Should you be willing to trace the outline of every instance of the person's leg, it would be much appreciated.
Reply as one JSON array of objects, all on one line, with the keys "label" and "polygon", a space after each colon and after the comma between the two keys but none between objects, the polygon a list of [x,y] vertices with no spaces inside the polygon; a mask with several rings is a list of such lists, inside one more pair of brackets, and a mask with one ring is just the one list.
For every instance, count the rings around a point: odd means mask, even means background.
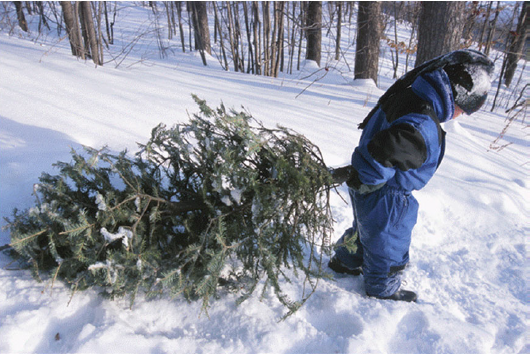
[{"label": "person's leg", "polygon": [[355,199],[360,239],[363,246],[364,256],[363,270],[366,293],[370,296],[381,298],[388,298],[394,295],[399,290],[401,282],[398,270],[405,266],[409,259],[408,251],[411,239],[411,231],[416,221],[418,205],[411,195],[387,188],[367,195],[355,195]]}]

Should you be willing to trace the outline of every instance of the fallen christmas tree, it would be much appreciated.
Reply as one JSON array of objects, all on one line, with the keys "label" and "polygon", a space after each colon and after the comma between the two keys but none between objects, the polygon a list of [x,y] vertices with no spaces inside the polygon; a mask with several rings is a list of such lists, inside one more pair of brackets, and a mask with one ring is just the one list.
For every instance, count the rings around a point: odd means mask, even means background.
[{"label": "fallen christmas tree", "polygon": [[[319,278],[323,277],[322,254],[328,250],[332,224],[328,193],[333,182],[318,148],[304,137],[285,128],[267,129],[245,112],[227,111],[223,105],[214,110],[194,96],[201,113],[193,115],[188,123],[169,128],[160,125],[153,129],[151,138],[132,159],[125,152],[115,155],[104,149],[85,148],[85,154],[72,152],[73,161],[69,163],[60,162],[55,165],[60,171],[59,175],[43,174],[35,186],[36,206],[24,211],[16,211],[7,226],[11,233],[11,245],[15,253],[31,263],[36,279],[44,272],[52,280],[61,279],[70,284],[73,292],[99,286],[108,297],[130,296],[132,304],[138,291],[145,291],[148,296],[161,294],[182,295],[191,300],[202,299],[205,311],[221,285],[239,291],[243,302],[259,286],[265,290],[272,287],[281,303],[293,314],[315,290]],[[291,300],[282,288],[282,284],[302,277],[304,284],[300,300]]]}]

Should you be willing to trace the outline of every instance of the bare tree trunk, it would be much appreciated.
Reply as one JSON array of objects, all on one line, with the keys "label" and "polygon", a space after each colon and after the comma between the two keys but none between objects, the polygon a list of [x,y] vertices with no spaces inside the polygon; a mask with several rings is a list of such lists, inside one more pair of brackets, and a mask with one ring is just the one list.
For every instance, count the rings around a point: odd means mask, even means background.
[{"label": "bare tree trunk", "polygon": [[82,17],[80,16],[81,12],[80,2],[75,2],[73,11],[74,25],[74,29],[76,32],[76,37],[77,35],[79,45],[78,48],[79,57],[85,60],[88,54],[83,35],[83,25],[84,21],[82,21]]},{"label": "bare tree trunk", "polygon": [[83,53],[81,39],[78,34],[79,34],[79,28],[76,19],[77,17],[70,1],[61,1],[60,3],[63,11],[63,15],[65,22],[66,29],[71,47],[72,54],[77,57],[82,57]]},{"label": "bare tree trunk", "polygon": [[165,1],[166,2],[163,2],[165,9],[167,17],[168,35],[168,40],[171,40],[173,37],[172,20],[171,15],[171,11],[172,7],[171,3],[169,3]]},{"label": "bare tree trunk", "polygon": [[481,52],[484,43],[484,39],[486,32],[487,26],[490,22],[490,13],[492,8],[493,2],[494,1],[489,1],[489,2],[485,18],[482,28],[480,37],[479,42],[479,49]]},{"label": "bare tree trunk", "polygon": [[[222,31],[220,21],[218,20],[215,24],[216,28],[219,33],[221,51],[222,51],[223,62],[222,67],[223,65],[224,70],[228,71],[229,69],[227,58],[224,45]],[[217,18],[218,18],[218,12],[216,2],[213,2],[213,6],[216,19]]]},{"label": "bare tree trunk", "polygon": [[397,9],[397,3],[395,2],[394,1],[393,6],[395,20],[393,21],[394,23],[394,33],[395,41],[394,39],[395,47],[395,55],[391,57],[394,59],[392,60],[393,64],[393,79],[397,79],[397,74],[399,63],[399,53],[398,38],[397,23],[398,13],[401,12],[401,11],[403,4],[401,1],[399,9]]},{"label": "bare tree trunk", "polygon": [[263,47],[264,51],[263,74],[265,76],[270,76],[271,59],[270,56],[270,45],[269,41],[270,37],[270,20],[269,1],[262,1],[263,21]]},{"label": "bare tree trunk", "polygon": [[39,15],[39,33],[41,33],[41,24],[45,26],[50,30],[50,25],[49,27],[48,22],[44,13],[44,9],[43,2],[36,2],[35,5],[37,7]]},{"label": "bare tree trunk", "polygon": [[498,1],[495,13],[495,16],[490,26],[484,53],[488,56],[493,43],[493,37],[496,30],[497,22],[497,21],[499,17],[500,10],[501,12],[500,5],[501,1]]},{"label": "bare tree trunk", "polygon": [[411,21],[412,26],[408,45],[406,52],[405,72],[409,72],[409,62],[410,54],[412,54],[416,51],[414,43],[415,35],[417,31],[419,14],[420,12],[420,3],[416,3],[412,5],[412,10],[410,14],[412,20]]},{"label": "bare tree trunk", "polygon": [[289,74],[292,74],[293,66],[293,61],[295,50],[296,44],[295,40],[296,26],[296,15],[295,17],[296,9],[296,2],[291,2],[292,6],[292,27],[291,32],[290,47],[289,45],[290,50],[289,54],[288,71]]},{"label": "bare tree trunk", "polygon": [[282,50],[283,44],[283,36],[284,32],[283,19],[283,12],[285,3],[284,1],[274,2],[275,15],[274,13],[276,33],[276,35],[273,31],[273,36],[272,43],[274,48],[273,55],[272,76],[277,77],[279,74],[280,64],[283,52]]},{"label": "bare tree trunk", "polygon": [[306,32],[307,43],[306,50],[306,59],[313,60],[320,66],[321,62],[321,51],[322,31],[321,33],[322,25],[322,1],[311,1],[308,5],[306,27],[307,25]]},{"label": "bare tree trunk", "polygon": [[185,52],[185,45],[184,32],[182,22],[182,16],[181,1],[177,1],[176,0],[175,5],[177,9],[178,19],[178,23],[182,49],[183,53]]},{"label": "bare tree trunk", "polygon": [[255,50],[254,49],[255,55],[255,74],[260,75],[261,73],[261,66],[262,68],[260,57],[261,59],[261,43],[260,32],[261,34],[260,25],[259,8],[257,2],[252,2],[253,20],[253,43]]},{"label": "bare tree trunk", "polygon": [[507,58],[507,66],[504,77],[505,81],[505,86],[509,87],[512,81],[518,62],[523,54],[524,46],[529,36],[529,32],[530,22],[529,18],[530,14],[530,5],[528,1],[522,2],[522,7],[517,28],[515,33],[511,33],[513,36]]},{"label": "bare tree trunk", "polygon": [[214,10],[214,43],[217,43],[218,34],[221,38],[221,31],[219,31],[217,30],[221,28],[219,21],[220,22],[217,12],[217,8],[216,3],[215,1],[212,1],[212,3]]},{"label": "bare tree trunk", "polygon": [[102,65],[102,62],[100,60],[98,44],[96,33],[92,16],[92,11],[91,2],[85,1],[80,4],[82,11],[82,23],[84,24],[86,39],[88,41],[88,45],[90,49],[91,57],[93,61],[96,65]]},{"label": "bare tree trunk", "polygon": [[417,58],[414,66],[417,67],[426,61],[438,56],[454,50],[459,49],[460,40],[463,33],[466,3],[459,1],[425,1],[420,3],[422,7],[419,25],[419,32]]},{"label": "bare tree trunk", "polygon": [[374,1],[358,1],[358,29],[356,43],[355,70],[355,79],[373,79],[377,84],[379,52],[379,46],[381,30],[380,9],[380,2]]},{"label": "bare tree trunk", "polygon": [[[280,72],[284,72],[284,9],[286,8],[286,2],[282,0],[281,5],[281,10],[279,13],[279,18],[280,22],[278,39],[279,57],[280,57],[278,61],[276,62],[280,64],[280,68],[276,70],[276,76],[278,76],[278,70],[280,70]],[[289,9],[289,3],[287,6],[288,8],[286,11],[290,10]]]},{"label": "bare tree trunk", "polygon": [[278,24],[276,11],[277,9],[277,1],[273,1],[273,26],[270,43],[271,43],[270,56],[270,76],[275,76],[275,74],[274,69],[276,65],[277,53],[276,38],[277,26]]},{"label": "bare tree trunk", "polygon": [[337,10],[337,27],[336,38],[335,59],[336,61],[340,59],[340,47],[341,37],[342,17],[342,2],[338,1],[336,6]]},{"label": "bare tree trunk", "polygon": [[192,18],[194,28],[196,43],[196,49],[207,52],[209,54],[211,54],[211,49],[210,36],[208,24],[208,19],[206,6],[206,2],[198,1],[191,1],[193,15]]},{"label": "bare tree trunk", "polygon": [[490,10],[492,9],[492,5],[493,1],[489,1],[489,4],[487,8],[487,12],[485,16],[485,21],[483,21],[483,25],[481,28],[481,32],[479,38],[479,51],[480,49],[480,52],[483,47],[484,42],[485,34],[487,30],[487,25],[489,24],[490,20]]},{"label": "bare tree trunk", "polygon": [[90,46],[89,42],[88,35],[84,18],[85,18],[84,12],[84,8],[81,4],[83,3],[81,2],[76,2],[75,4],[75,8],[76,12],[78,15],[78,20],[80,31],[80,35],[82,47],[83,52],[85,57],[87,57],[91,58]]},{"label": "bare tree trunk", "polygon": [[[300,70],[301,55],[302,49],[302,40],[305,33],[304,26],[302,25],[300,26],[299,41],[298,49],[297,66],[297,70]],[[308,6],[308,2],[304,1],[300,3],[301,5],[299,20],[300,25],[301,24],[305,24],[306,22],[307,10]]]},{"label": "bare tree trunk", "polygon": [[107,5],[107,1],[104,1],[104,14],[106,27],[107,39],[109,44],[112,45],[113,43],[113,37],[111,34],[111,29],[114,24],[114,19],[116,15],[116,12],[114,12],[114,16],[112,24],[110,22],[109,24],[109,19]]},{"label": "bare tree trunk", "polygon": [[237,40],[235,32],[235,24],[234,24],[230,2],[226,2],[227,10],[227,14],[228,34],[229,40],[233,62],[235,72],[239,72],[239,57]]},{"label": "bare tree trunk", "polygon": [[19,1],[15,1],[14,3],[16,10],[18,21],[18,23],[20,27],[24,32],[28,32],[28,26],[26,21],[25,16],[22,9],[22,3]]},{"label": "bare tree trunk", "polygon": [[188,30],[189,36],[189,50],[192,51],[194,50],[192,44],[192,35],[193,35],[195,31],[193,27],[193,19],[192,21],[193,13],[192,15],[193,9],[192,2],[186,1],[185,4],[186,4],[188,20],[189,28],[189,32]]},{"label": "bare tree trunk", "polygon": [[103,33],[101,27],[101,18],[103,10],[104,3],[98,1],[97,25],[97,43],[99,56],[98,60],[99,60],[100,65],[103,65]]},{"label": "bare tree trunk", "polygon": [[255,75],[255,65],[254,61],[255,59],[253,51],[253,43],[251,39],[251,31],[249,21],[248,6],[247,2],[243,2],[242,4],[244,12],[244,17],[245,21],[246,31],[248,46],[248,64],[247,73],[251,72]]},{"label": "bare tree trunk", "polygon": [[[241,27],[239,19],[239,2],[235,1],[231,5],[232,17],[234,21],[234,32],[235,48],[238,55],[237,61],[240,72],[245,72],[245,54],[244,54],[241,36]],[[239,48],[240,52],[238,53]]]},{"label": "bare tree trunk", "polygon": [[468,47],[473,44],[474,38],[473,32],[476,27],[478,22],[477,19],[479,15],[479,1],[472,1],[470,4],[470,8],[466,10],[466,21],[463,29],[463,33],[462,38],[463,36],[465,46]]}]

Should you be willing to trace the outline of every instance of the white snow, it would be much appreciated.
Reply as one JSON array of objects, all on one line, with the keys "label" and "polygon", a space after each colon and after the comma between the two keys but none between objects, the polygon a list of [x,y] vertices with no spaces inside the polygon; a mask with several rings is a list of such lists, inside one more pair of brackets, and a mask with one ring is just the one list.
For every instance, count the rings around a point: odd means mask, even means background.
[{"label": "white snow", "polygon": [[[362,277],[341,277],[320,282],[316,292],[296,314],[278,323],[285,310],[269,291],[261,301],[259,291],[237,308],[234,294],[224,294],[213,302],[208,315],[200,315],[201,304],[167,296],[149,300],[139,294],[132,309],[127,299],[111,301],[99,296],[97,288],[72,294],[69,284],[49,280],[37,284],[29,270],[21,270],[5,253],[0,253],[0,353],[421,353],[529,353],[530,265],[529,117],[524,124],[515,121],[506,133],[503,143],[512,143],[498,153],[488,148],[506,124],[504,108],[491,113],[484,109],[471,116],[463,116],[443,126],[447,133],[447,154],[436,175],[423,190],[415,193],[420,203],[419,220],[413,234],[410,266],[404,274],[404,288],[417,291],[420,302],[412,304],[376,300],[365,297]],[[277,79],[223,71],[215,57],[208,57],[208,67],[203,67],[198,53],[182,53],[177,41],[166,59],[159,59],[157,42],[146,34],[117,69],[112,62],[97,68],[70,55],[69,45],[52,34],[38,38],[15,31],[15,36],[0,31],[0,216],[9,217],[13,208],[25,209],[34,206],[33,187],[42,171],[54,174],[53,162],[70,160],[70,148],[80,150],[81,143],[96,148],[106,145],[115,152],[127,148],[131,153],[148,140],[153,127],[162,122],[168,125],[187,120],[190,113],[199,111],[190,96],[193,92],[213,106],[245,107],[268,128],[280,124],[303,134],[319,146],[329,167],[347,164],[361,134],[356,127],[375,104],[380,94],[392,83],[392,65],[382,60],[378,88],[371,82],[351,82],[352,73],[333,60],[322,64],[331,70],[320,70],[314,63],[306,62],[303,70]],[[131,42],[124,28],[135,34],[151,10],[131,6],[120,11],[115,28],[116,48]],[[342,200],[349,200],[345,186],[331,199],[335,221],[334,239],[338,239],[351,222],[351,207]],[[352,64],[351,30],[345,25],[344,46]],[[8,231],[0,232],[0,246],[10,242]],[[107,269],[112,277],[112,265],[97,262],[92,268]],[[301,284],[283,284],[294,293],[300,291]],[[127,240],[126,228],[113,235]],[[236,188],[229,193],[235,202],[239,201]],[[496,80],[486,106],[491,106]],[[323,36],[324,45],[333,39]],[[38,20],[29,19],[34,29]],[[528,67],[523,78],[530,77]]]},{"label": "white snow", "polygon": [[127,248],[129,244],[128,240],[132,239],[133,235],[132,231],[121,226],[118,228],[118,232],[114,234],[110,232],[104,227],[102,227],[100,231],[102,235],[103,235],[106,242],[110,243],[118,239],[122,239],[123,246]]},{"label": "white snow", "polygon": [[106,203],[105,202],[104,198],[99,192],[96,196],[96,203],[98,207],[99,210],[101,210],[105,211],[107,207]]}]

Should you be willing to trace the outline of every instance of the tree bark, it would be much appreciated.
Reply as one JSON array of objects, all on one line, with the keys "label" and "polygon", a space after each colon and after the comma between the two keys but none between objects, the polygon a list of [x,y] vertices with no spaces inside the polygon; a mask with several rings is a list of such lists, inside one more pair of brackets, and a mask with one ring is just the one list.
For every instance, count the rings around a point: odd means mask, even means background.
[{"label": "tree bark", "polygon": [[23,12],[22,7],[22,3],[19,1],[15,1],[14,3],[16,10],[18,21],[20,27],[24,32],[28,32],[28,28],[24,13]]},{"label": "tree bark", "polygon": [[177,9],[178,18],[179,34],[180,32],[181,45],[183,53],[187,50],[185,50],[185,45],[184,32],[182,22],[182,16],[181,1],[177,1],[176,0],[175,5]]},{"label": "tree bark", "polygon": [[485,20],[484,20],[480,36],[479,45],[479,50],[481,51],[485,40],[484,40],[486,32],[487,26],[489,24],[490,20],[490,15],[493,3],[493,1],[489,1],[488,8],[487,6],[487,11],[485,16]]},{"label": "tree bark", "polygon": [[71,47],[72,55],[78,57],[82,57],[82,49],[81,39],[79,36],[79,31],[76,25],[76,22],[74,10],[70,1],[61,1],[60,3],[62,8],[66,29]]},{"label": "tree bark", "polygon": [[311,1],[308,5],[307,11],[306,34],[307,41],[306,52],[306,59],[313,60],[320,66],[321,62],[321,48],[322,34],[321,30],[322,26],[322,1]]},{"label": "tree bark", "polygon": [[194,31],[196,32],[196,49],[202,50],[211,55],[211,46],[209,30],[208,23],[208,18],[207,13],[206,2],[198,1],[191,2],[192,6],[193,14],[192,18],[194,27]]},{"label": "tree bark", "polygon": [[[215,27],[219,33],[220,45],[221,50],[223,59],[222,67],[227,71],[229,70],[226,53],[225,50],[223,38],[221,24],[219,20],[218,20],[216,21],[215,22]],[[212,2],[213,6],[216,19],[217,17],[218,19],[218,12],[216,2]]]},{"label": "tree bark", "polygon": [[337,15],[337,25],[336,40],[335,55],[335,59],[337,62],[340,58],[340,47],[341,37],[342,17],[342,2],[340,1],[336,3]]},{"label": "tree bark", "polygon": [[270,20],[269,1],[262,1],[263,29],[263,48],[264,52],[263,67],[263,76],[270,76],[271,59],[270,56],[270,45],[269,41],[270,37]]},{"label": "tree bark", "polygon": [[247,73],[248,73],[252,72],[254,75],[255,71],[255,65],[254,61],[255,57],[253,51],[253,43],[251,37],[251,27],[249,21],[248,5],[245,1],[244,3],[242,3],[244,14],[245,23],[247,40],[248,46],[248,64]]},{"label": "tree bark", "polygon": [[466,3],[459,1],[423,1],[421,4],[421,11],[418,34],[418,45],[417,58],[414,66],[417,67],[426,61],[451,51],[459,49],[461,39],[465,23],[465,11]]},{"label": "tree bark", "polygon": [[495,16],[492,22],[490,25],[486,42],[485,46],[485,50],[484,53],[488,56],[492,47],[494,34],[496,31],[497,21],[499,17],[500,11],[501,13],[500,5],[501,1],[497,1],[497,6],[495,12]]},{"label": "tree bark", "polygon": [[102,61],[100,59],[98,43],[96,33],[92,16],[92,11],[91,2],[87,1],[80,2],[82,16],[81,20],[83,21],[86,34],[86,40],[88,41],[88,45],[90,49],[91,57],[93,61],[96,65],[102,65]]},{"label": "tree bark", "polygon": [[227,18],[228,36],[234,68],[234,71],[237,72],[239,71],[239,57],[237,40],[234,27],[235,27],[232,14],[231,6],[230,2],[226,2],[227,10]]},{"label": "tree bark", "polygon": [[509,34],[513,36],[507,58],[507,66],[504,77],[505,81],[505,86],[509,87],[511,83],[519,61],[523,53],[524,46],[529,36],[529,32],[530,22],[529,18],[530,14],[530,3],[526,1],[522,3],[522,7],[516,31]]},{"label": "tree bark", "polygon": [[252,2],[253,28],[253,41],[255,60],[254,58],[255,66],[255,74],[260,75],[262,68],[260,57],[261,59],[261,53],[260,22],[258,2]]},{"label": "tree bark", "polygon": [[355,70],[355,79],[373,79],[376,84],[377,82],[378,70],[379,48],[381,29],[380,10],[380,2],[374,1],[359,1],[358,20],[358,29],[356,43]]}]

